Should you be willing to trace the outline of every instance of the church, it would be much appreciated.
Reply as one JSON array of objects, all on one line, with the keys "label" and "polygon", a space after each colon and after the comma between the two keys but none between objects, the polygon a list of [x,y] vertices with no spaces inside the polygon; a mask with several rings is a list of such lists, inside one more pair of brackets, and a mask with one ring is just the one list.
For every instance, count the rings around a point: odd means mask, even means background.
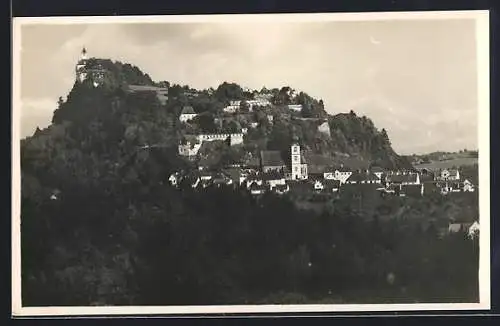
[{"label": "church", "polygon": [[260,160],[261,172],[266,173],[276,171],[284,174],[285,178],[289,180],[303,180],[308,179],[308,170],[306,160],[299,144],[296,142],[291,145],[289,153],[284,156],[282,152],[273,150],[260,151]]}]

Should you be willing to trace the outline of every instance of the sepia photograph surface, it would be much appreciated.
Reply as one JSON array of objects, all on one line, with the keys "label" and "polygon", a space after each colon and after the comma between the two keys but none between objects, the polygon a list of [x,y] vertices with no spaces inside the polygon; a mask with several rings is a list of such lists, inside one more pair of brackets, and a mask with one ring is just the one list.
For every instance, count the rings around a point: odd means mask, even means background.
[{"label": "sepia photograph surface", "polygon": [[330,14],[283,14],[123,17],[13,18],[13,133],[12,300],[14,315],[85,315],[338,312],[353,311],[474,310],[490,308],[489,125],[489,19],[487,11],[433,12]]}]

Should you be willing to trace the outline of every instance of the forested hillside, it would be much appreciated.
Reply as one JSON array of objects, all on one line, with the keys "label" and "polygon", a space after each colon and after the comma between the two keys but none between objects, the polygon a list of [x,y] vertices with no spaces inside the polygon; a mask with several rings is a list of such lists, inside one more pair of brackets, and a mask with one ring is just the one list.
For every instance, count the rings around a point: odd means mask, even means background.
[{"label": "forested hillside", "polygon": [[[189,188],[175,189],[167,181],[172,172],[189,168],[190,163],[177,155],[177,143],[190,132],[177,118],[182,107],[190,104],[201,116],[191,131],[218,132],[215,118],[222,117],[220,110],[230,100],[251,98],[254,94],[235,84],[225,83],[214,89],[197,91],[185,86],[153,81],[136,67],[107,60],[95,61],[109,71],[103,87],[94,87],[89,83],[76,83],[66,98],[59,101],[52,125],[23,140],[21,148],[22,214],[22,292],[24,305],[84,305],[312,303],[422,302],[477,301],[478,244],[461,233],[442,239],[438,235],[439,226],[428,221],[443,220],[447,212],[467,206],[475,207],[475,198],[452,202],[448,211],[439,210],[443,199],[431,197],[418,202],[382,200],[369,212],[360,211],[341,199],[328,210],[318,214],[297,209],[292,200],[268,194],[258,201],[243,190],[209,189],[200,192]],[[219,164],[236,159],[241,155],[264,148],[285,150],[295,137],[306,149],[330,155],[332,159],[350,157],[388,168],[406,167],[409,163],[392,151],[386,130],[379,131],[367,117],[357,117],[354,112],[328,116],[322,102],[302,93],[290,99],[290,88],[270,89],[275,106],[256,110],[263,123],[248,133],[239,154],[225,148],[223,144],[213,144],[212,151],[219,146]],[[169,99],[163,106],[153,93],[130,94],[126,91],[127,84],[169,86]],[[328,120],[331,137],[318,132],[315,118]],[[283,106],[294,101],[304,105],[304,112],[289,114]],[[271,125],[263,116],[272,109],[277,117]],[[243,117],[237,122],[240,128],[246,125]]]}]

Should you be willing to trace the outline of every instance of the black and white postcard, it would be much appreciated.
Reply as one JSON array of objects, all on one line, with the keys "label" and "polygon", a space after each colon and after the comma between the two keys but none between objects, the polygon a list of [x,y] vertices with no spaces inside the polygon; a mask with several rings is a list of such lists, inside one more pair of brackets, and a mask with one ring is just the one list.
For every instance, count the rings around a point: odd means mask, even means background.
[{"label": "black and white postcard", "polygon": [[489,59],[489,17],[487,11],[438,12],[217,15],[183,16],[13,18],[13,133],[12,300],[14,316],[263,313],[483,310],[490,308]]}]

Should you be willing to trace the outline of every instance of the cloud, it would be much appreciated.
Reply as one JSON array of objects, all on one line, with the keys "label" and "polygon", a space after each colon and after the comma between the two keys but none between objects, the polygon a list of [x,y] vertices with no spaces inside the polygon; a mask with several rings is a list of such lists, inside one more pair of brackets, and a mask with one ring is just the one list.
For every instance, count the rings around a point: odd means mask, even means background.
[{"label": "cloud", "polygon": [[39,99],[23,99],[21,103],[20,110],[20,115],[21,119],[20,124],[20,136],[23,138],[29,136],[33,134],[37,127],[42,128],[40,129],[47,127],[50,123],[52,116],[53,111],[57,108],[57,100],[49,98],[41,98]]}]

